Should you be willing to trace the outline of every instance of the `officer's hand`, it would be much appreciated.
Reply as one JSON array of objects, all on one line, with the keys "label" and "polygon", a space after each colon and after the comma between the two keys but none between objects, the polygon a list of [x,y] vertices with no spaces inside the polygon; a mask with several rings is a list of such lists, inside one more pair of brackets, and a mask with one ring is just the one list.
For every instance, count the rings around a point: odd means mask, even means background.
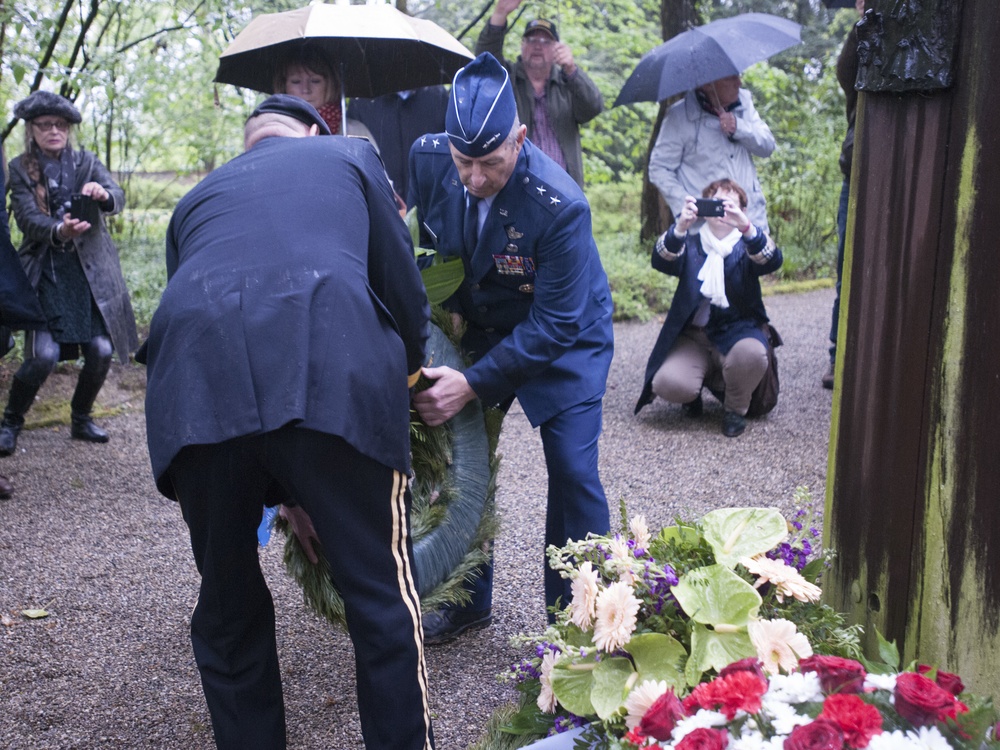
[{"label": "officer's hand", "polygon": [[310,562],[315,565],[319,560],[313,544],[314,540],[318,544],[319,540],[309,516],[300,506],[290,507],[282,504],[279,509],[279,515],[289,523],[294,534],[303,548]]},{"label": "officer's hand", "polygon": [[430,426],[436,426],[444,423],[456,414],[470,401],[477,398],[463,373],[448,367],[425,367],[422,371],[425,377],[436,382],[431,387],[414,395],[413,404],[423,421]]}]

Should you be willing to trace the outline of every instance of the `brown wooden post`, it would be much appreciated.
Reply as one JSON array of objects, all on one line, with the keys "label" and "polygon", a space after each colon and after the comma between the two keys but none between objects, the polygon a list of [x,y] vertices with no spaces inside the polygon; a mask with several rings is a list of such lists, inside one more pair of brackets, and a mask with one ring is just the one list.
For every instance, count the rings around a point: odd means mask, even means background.
[{"label": "brown wooden post", "polygon": [[871,646],[876,628],[900,645],[904,663],[914,659],[960,673],[971,689],[1000,698],[1000,398],[1000,128],[994,110],[1000,95],[995,43],[1000,34],[1000,4],[994,0],[877,0],[869,2],[870,46],[861,52],[863,89],[859,102],[840,329],[846,332],[838,352],[827,501],[826,544],[839,553],[826,586],[828,601],[865,625]]}]

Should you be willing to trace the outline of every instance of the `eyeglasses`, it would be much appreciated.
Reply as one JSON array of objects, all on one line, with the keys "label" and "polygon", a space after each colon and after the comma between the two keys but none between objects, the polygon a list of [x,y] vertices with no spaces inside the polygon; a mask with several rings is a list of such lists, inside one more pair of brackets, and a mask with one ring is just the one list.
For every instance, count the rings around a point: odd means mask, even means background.
[{"label": "eyeglasses", "polygon": [[554,40],[549,37],[542,34],[537,34],[532,36],[524,37],[523,42],[529,45],[548,46],[554,43]]},{"label": "eyeglasses", "polygon": [[69,121],[62,120],[40,121],[36,120],[32,121],[32,125],[40,131],[44,132],[53,130],[57,130],[61,132],[68,132],[70,125]]}]

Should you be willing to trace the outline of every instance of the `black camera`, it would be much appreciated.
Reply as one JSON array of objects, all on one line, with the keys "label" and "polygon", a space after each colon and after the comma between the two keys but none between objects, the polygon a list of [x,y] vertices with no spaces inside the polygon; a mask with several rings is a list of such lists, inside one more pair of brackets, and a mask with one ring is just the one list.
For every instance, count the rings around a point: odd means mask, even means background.
[{"label": "black camera", "polygon": [[719,199],[696,198],[697,214],[700,217],[721,217],[725,215],[723,200]]},{"label": "black camera", "polygon": [[93,227],[98,224],[100,217],[100,204],[89,195],[79,194],[72,194],[71,199],[69,212],[74,219],[89,222]]}]

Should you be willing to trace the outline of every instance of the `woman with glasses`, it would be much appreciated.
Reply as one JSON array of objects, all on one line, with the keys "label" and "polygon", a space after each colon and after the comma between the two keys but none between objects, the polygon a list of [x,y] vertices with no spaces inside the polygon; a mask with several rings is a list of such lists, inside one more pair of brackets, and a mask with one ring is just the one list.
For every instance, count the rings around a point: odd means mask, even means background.
[{"label": "woman with glasses", "polygon": [[0,456],[13,454],[26,414],[42,384],[60,360],[77,358],[82,352],[84,361],[71,402],[71,438],[92,442],[108,442],[108,434],[92,422],[91,411],[108,372],[114,350],[125,364],[138,345],[135,321],[117,250],[104,223],[104,215],[118,213],[124,207],[124,193],[93,153],[70,146],[71,126],[81,121],[81,114],[69,100],[49,92],[37,91],[15,105],[14,116],[25,121],[25,152],[10,162],[11,211],[24,237],[19,252],[24,269],[37,294],[48,325],[45,329],[25,332],[24,362],[14,376],[0,428]]}]

